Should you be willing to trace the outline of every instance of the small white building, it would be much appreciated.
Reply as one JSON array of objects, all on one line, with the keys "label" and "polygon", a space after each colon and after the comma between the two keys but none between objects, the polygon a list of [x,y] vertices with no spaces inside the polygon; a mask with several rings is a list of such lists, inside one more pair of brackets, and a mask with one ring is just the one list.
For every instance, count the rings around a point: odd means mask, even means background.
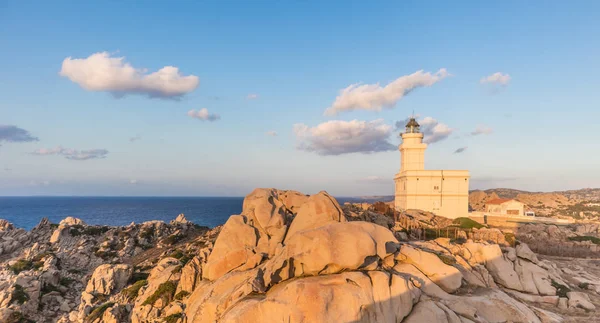
[{"label": "small white building", "polygon": [[504,215],[525,216],[525,204],[516,200],[512,199],[504,199],[498,198],[500,199],[494,199],[486,202],[485,207],[485,212],[500,214]]}]

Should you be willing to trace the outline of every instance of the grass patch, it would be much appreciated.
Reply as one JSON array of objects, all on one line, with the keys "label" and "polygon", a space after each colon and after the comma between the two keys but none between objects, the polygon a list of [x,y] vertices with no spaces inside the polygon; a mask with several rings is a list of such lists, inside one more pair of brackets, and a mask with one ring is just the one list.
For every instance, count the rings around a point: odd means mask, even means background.
[{"label": "grass patch", "polygon": [[470,229],[474,228],[479,229],[484,227],[485,226],[469,218],[464,217],[460,217],[455,219],[454,218],[453,224],[458,225],[458,227],[465,229]]},{"label": "grass patch", "polygon": [[181,259],[184,255],[184,253],[180,250],[176,250],[170,254],[169,257],[175,258],[177,259]]},{"label": "grass patch", "polygon": [[14,289],[11,295],[11,304],[16,302],[18,304],[22,304],[29,300],[30,298],[21,285],[15,283],[14,288]]},{"label": "grass patch", "polygon": [[580,242],[585,241],[591,241],[592,243],[600,245],[600,238],[595,237],[591,236],[576,236],[574,237],[569,237],[568,239],[572,241],[576,241]]},{"label": "grass patch", "polygon": [[174,299],[177,300],[181,300],[189,295],[190,293],[184,290],[181,291],[175,295]]},{"label": "grass patch", "polygon": [[91,312],[85,319],[85,322],[92,322],[100,318],[108,308],[112,307],[115,303],[113,302],[109,302],[97,307],[93,310]]},{"label": "grass patch", "polygon": [[143,280],[147,280],[148,276],[149,278],[149,273],[139,272],[134,272],[132,275],[132,276],[129,281],[129,284],[132,284],[137,282],[138,281]]},{"label": "grass patch", "polygon": [[141,305],[153,305],[159,299],[163,299],[164,303],[168,303],[173,300],[174,295],[176,290],[176,286],[172,281],[168,281],[161,284],[154,293],[145,300]]},{"label": "grass patch", "polygon": [[176,314],[172,314],[164,318],[164,322],[167,323],[175,323],[184,316],[183,315],[182,313],[174,313]]},{"label": "grass patch", "polygon": [[556,293],[559,297],[567,297],[567,293],[571,291],[570,288],[557,282],[553,280],[552,279],[551,285],[557,290]]},{"label": "grass patch", "polygon": [[21,259],[17,261],[12,265],[8,268],[16,275],[23,271],[30,270],[34,268],[34,263],[29,260]]},{"label": "grass patch", "polygon": [[121,293],[130,301],[134,300],[139,294],[139,290],[143,287],[147,285],[147,280],[139,280],[134,283],[134,284],[127,288],[123,289]]}]

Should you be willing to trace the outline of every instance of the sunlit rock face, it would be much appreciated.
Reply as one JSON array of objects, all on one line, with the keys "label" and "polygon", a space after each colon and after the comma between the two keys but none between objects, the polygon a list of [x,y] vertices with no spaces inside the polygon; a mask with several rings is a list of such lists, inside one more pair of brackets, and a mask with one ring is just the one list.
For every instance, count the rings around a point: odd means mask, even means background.
[{"label": "sunlit rock face", "polygon": [[598,305],[599,277],[577,265],[553,262],[538,256],[523,242],[509,248],[500,230],[482,228],[456,241],[446,238],[425,241],[414,240],[401,225],[420,223],[432,227],[444,225],[453,221],[418,211],[411,213],[409,222],[396,222],[393,216],[370,209],[346,209],[324,191],[310,196],[298,192],[273,189],[256,189],[245,198],[241,214],[231,216],[223,226],[212,229],[198,227],[181,215],[169,223],[153,221],[121,227],[90,226],[77,219],[69,218],[56,225],[43,221],[30,232],[14,228],[10,223],[0,222],[0,238],[5,249],[0,268],[0,321],[7,322],[21,317],[38,322],[146,323],[165,322],[187,323],[198,322],[498,322],[562,322],[561,316],[593,314]]}]

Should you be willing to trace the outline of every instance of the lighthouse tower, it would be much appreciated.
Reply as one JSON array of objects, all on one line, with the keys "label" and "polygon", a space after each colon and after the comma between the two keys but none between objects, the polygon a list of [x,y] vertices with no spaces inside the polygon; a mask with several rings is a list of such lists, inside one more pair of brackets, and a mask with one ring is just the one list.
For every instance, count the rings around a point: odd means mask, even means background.
[{"label": "lighthouse tower", "polygon": [[468,215],[469,170],[426,170],[424,163],[425,151],[428,145],[423,143],[424,135],[420,130],[420,126],[414,117],[409,119],[404,133],[401,133],[402,143],[399,147],[401,158],[400,172],[395,175],[395,208],[400,211],[411,209],[418,209],[431,212],[441,216],[451,218],[464,217]]}]

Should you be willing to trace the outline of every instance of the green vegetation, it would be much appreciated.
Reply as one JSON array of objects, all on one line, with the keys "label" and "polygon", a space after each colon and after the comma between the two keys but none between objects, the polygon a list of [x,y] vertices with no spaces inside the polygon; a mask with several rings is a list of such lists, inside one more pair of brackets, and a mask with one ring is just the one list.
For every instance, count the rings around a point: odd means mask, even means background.
[{"label": "green vegetation", "polygon": [[174,313],[176,314],[172,314],[164,318],[164,322],[169,323],[175,323],[184,316],[183,315],[182,313]]},{"label": "green vegetation", "polygon": [[511,247],[515,247],[517,243],[515,235],[512,233],[504,233],[504,237],[506,241]]},{"label": "green vegetation", "polygon": [[30,298],[21,285],[18,284],[14,284],[14,289],[11,295],[11,304],[15,302],[18,304],[22,304],[29,300]]},{"label": "green vegetation", "polygon": [[59,289],[55,286],[51,284],[47,283],[49,284],[44,284],[41,290],[41,295],[44,295],[54,291],[58,292],[62,294]]},{"label": "green vegetation", "polygon": [[181,291],[175,295],[174,299],[177,300],[181,300],[189,295],[190,293],[186,291],[183,290]]},{"label": "green vegetation", "polygon": [[59,284],[66,287],[69,287],[75,280],[71,278],[67,277],[61,277],[59,281]]},{"label": "green vegetation", "polygon": [[180,273],[182,271],[182,267],[184,266],[181,265],[176,266],[174,269],[173,269],[171,273],[174,274]]},{"label": "green vegetation", "polygon": [[595,244],[599,244],[600,246],[600,238],[595,237],[591,236],[577,236],[573,237],[569,237],[568,239],[572,241],[580,241],[578,242],[585,241],[590,241]]},{"label": "green vegetation", "polygon": [[557,282],[553,280],[552,279],[551,285],[557,290],[556,295],[558,295],[560,297],[567,297],[567,293],[571,291],[568,287]]},{"label": "green vegetation", "polygon": [[180,250],[176,250],[172,252],[169,256],[170,257],[178,259],[182,258],[184,255],[184,253]]},{"label": "green vegetation", "polygon": [[154,229],[152,228],[146,228],[141,232],[140,237],[144,239],[151,239],[154,235]]},{"label": "green vegetation", "polygon": [[112,307],[115,303],[113,302],[109,302],[107,303],[100,305],[102,306],[97,307],[93,310],[91,312],[85,319],[85,322],[92,322],[101,317],[108,308]]},{"label": "green vegetation", "polygon": [[159,299],[163,299],[164,303],[168,303],[173,300],[174,295],[176,290],[176,286],[172,281],[168,281],[161,284],[154,293],[145,300],[141,305],[152,305]]},{"label": "green vegetation", "polygon": [[30,320],[25,317],[21,312],[17,311],[13,312],[12,312],[7,319],[6,323],[35,323],[35,321]]},{"label": "green vegetation", "polygon": [[179,234],[173,234],[161,241],[165,244],[168,245],[173,245],[182,240],[183,239],[183,235]]},{"label": "green vegetation", "polygon": [[98,250],[94,252],[94,254],[95,256],[103,259],[104,260],[108,260],[117,256],[117,253],[114,251],[109,250],[107,251],[102,251]]},{"label": "green vegetation", "polygon": [[35,262],[35,263],[29,260],[23,259],[21,259],[17,261],[12,265],[8,267],[14,274],[18,274],[23,271],[34,269],[38,269],[43,266],[43,262]]},{"label": "green vegetation", "polygon": [[139,280],[129,287],[123,289],[121,293],[130,301],[134,300],[139,295],[139,291],[142,287],[147,285],[147,280]]},{"label": "green vegetation", "polygon": [[583,282],[579,284],[578,287],[585,290],[588,289],[589,285],[589,283],[585,282]]},{"label": "green vegetation", "polygon": [[[129,284],[132,284],[138,281],[147,279],[149,275],[149,273],[141,272],[134,272],[132,275],[132,276],[129,281]],[[147,270],[147,268],[145,269],[140,269],[143,270]]]},{"label": "green vegetation", "polygon": [[466,229],[470,229],[475,228],[479,229],[484,227],[485,226],[469,218],[465,217],[458,217],[460,218],[456,218],[453,222],[453,224],[457,224],[459,228]]},{"label": "green vegetation", "polygon": [[438,258],[444,263],[447,265],[454,266],[452,265],[456,264],[456,259],[453,257],[448,255],[442,254],[437,254]]}]

